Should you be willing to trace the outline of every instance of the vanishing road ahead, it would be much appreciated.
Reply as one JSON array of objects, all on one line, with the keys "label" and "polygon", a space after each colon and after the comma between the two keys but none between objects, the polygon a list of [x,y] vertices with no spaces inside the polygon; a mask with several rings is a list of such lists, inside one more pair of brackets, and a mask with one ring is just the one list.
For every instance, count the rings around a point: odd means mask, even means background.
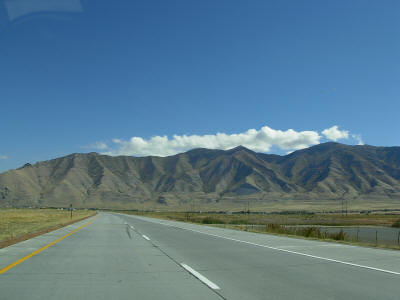
[{"label": "vanishing road ahead", "polygon": [[0,300],[49,299],[196,299],[361,299],[400,299],[400,252],[314,241],[251,233],[191,224],[110,213],[100,213],[95,217],[0,250]]}]

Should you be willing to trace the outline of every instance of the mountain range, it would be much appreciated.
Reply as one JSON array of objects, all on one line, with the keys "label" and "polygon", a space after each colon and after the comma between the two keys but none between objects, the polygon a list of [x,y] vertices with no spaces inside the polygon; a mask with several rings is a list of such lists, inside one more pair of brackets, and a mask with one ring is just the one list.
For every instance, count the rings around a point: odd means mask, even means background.
[{"label": "mountain range", "polygon": [[195,149],[184,153],[166,157],[155,157],[109,156],[96,153],[72,154],[67,156],[23,166],[0,174],[0,207],[67,207],[71,202],[74,207],[148,209],[176,209],[180,210],[197,209],[242,209],[246,204],[255,209],[267,209],[338,208],[346,199],[355,208],[387,207],[400,208],[400,147],[378,147],[366,145],[353,146],[336,143],[324,143],[283,156],[270,154],[257,153],[241,146],[228,150]]}]

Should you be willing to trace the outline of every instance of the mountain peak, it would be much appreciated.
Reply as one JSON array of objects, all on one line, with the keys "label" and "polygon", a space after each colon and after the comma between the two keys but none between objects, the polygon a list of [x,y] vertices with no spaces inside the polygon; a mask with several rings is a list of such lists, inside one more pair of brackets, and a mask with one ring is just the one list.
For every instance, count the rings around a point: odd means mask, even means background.
[{"label": "mountain peak", "polygon": [[254,153],[253,151],[241,145],[238,146],[233,148],[232,148],[228,150],[227,151],[227,152],[232,153],[240,152],[242,151],[250,153]]}]

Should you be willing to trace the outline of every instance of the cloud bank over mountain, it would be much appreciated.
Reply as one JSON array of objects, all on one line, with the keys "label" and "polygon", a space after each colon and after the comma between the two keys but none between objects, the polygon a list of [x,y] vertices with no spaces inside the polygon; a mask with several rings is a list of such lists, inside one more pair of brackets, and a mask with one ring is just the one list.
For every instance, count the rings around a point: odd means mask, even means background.
[{"label": "cloud bank over mountain", "polygon": [[349,132],[345,130],[339,130],[337,125],[336,125],[324,130],[323,129],[322,134],[328,139],[334,141],[336,141],[340,139],[348,139],[349,137]]},{"label": "cloud bank over mountain", "polygon": [[265,126],[258,130],[254,129],[250,129],[244,132],[231,134],[221,133],[202,135],[173,135],[171,138],[167,136],[154,136],[148,139],[140,137],[133,137],[129,140],[117,139],[112,140],[111,147],[103,142],[98,142],[93,144],[100,147],[93,147],[105,154],[114,156],[119,155],[148,156],[148,155],[161,156],[167,156],[172,155],[196,148],[202,148],[226,150],[241,145],[257,152],[270,152],[272,147],[276,147],[287,152],[303,149],[313,145],[319,144],[324,137],[329,140],[336,141],[353,137],[347,130],[342,130],[336,125],[322,131],[322,136],[316,131],[296,131],[292,129],[284,130],[278,130]]}]

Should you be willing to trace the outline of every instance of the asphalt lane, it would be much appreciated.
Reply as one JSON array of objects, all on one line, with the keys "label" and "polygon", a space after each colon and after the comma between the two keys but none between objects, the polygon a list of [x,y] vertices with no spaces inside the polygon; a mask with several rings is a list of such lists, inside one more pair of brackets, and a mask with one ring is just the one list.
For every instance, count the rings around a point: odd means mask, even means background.
[{"label": "asphalt lane", "polygon": [[[154,244],[161,248],[177,261],[187,263],[221,287],[220,294],[227,299],[399,299],[400,291],[400,274],[393,274],[375,270],[373,268],[396,273],[400,272],[400,253],[396,251],[351,246],[339,244],[244,232],[206,226],[132,216],[121,216],[124,220],[148,236]],[[344,264],[352,263],[361,267]],[[264,245],[271,248],[260,247]],[[279,249],[291,251],[285,252]]]},{"label": "asphalt lane", "polygon": [[[93,222],[80,230],[0,275],[0,299],[193,299],[398,299],[400,292],[400,252],[359,247],[244,232],[199,225],[118,214],[101,213]],[[15,261],[81,226],[85,221],[0,250],[0,270]]]},{"label": "asphalt lane", "polygon": [[[86,299],[221,299],[216,293],[194,277],[127,225],[117,216],[102,213],[91,224],[65,239],[0,275],[0,299]],[[27,247],[29,252],[42,245],[41,241],[33,239],[25,242],[23,246],[16,245],[0,250],[0,268],[18,258],[10,249],[24,248],[19,250],[19,256]],[[52,233],[52,239],[62,234]]]}]

